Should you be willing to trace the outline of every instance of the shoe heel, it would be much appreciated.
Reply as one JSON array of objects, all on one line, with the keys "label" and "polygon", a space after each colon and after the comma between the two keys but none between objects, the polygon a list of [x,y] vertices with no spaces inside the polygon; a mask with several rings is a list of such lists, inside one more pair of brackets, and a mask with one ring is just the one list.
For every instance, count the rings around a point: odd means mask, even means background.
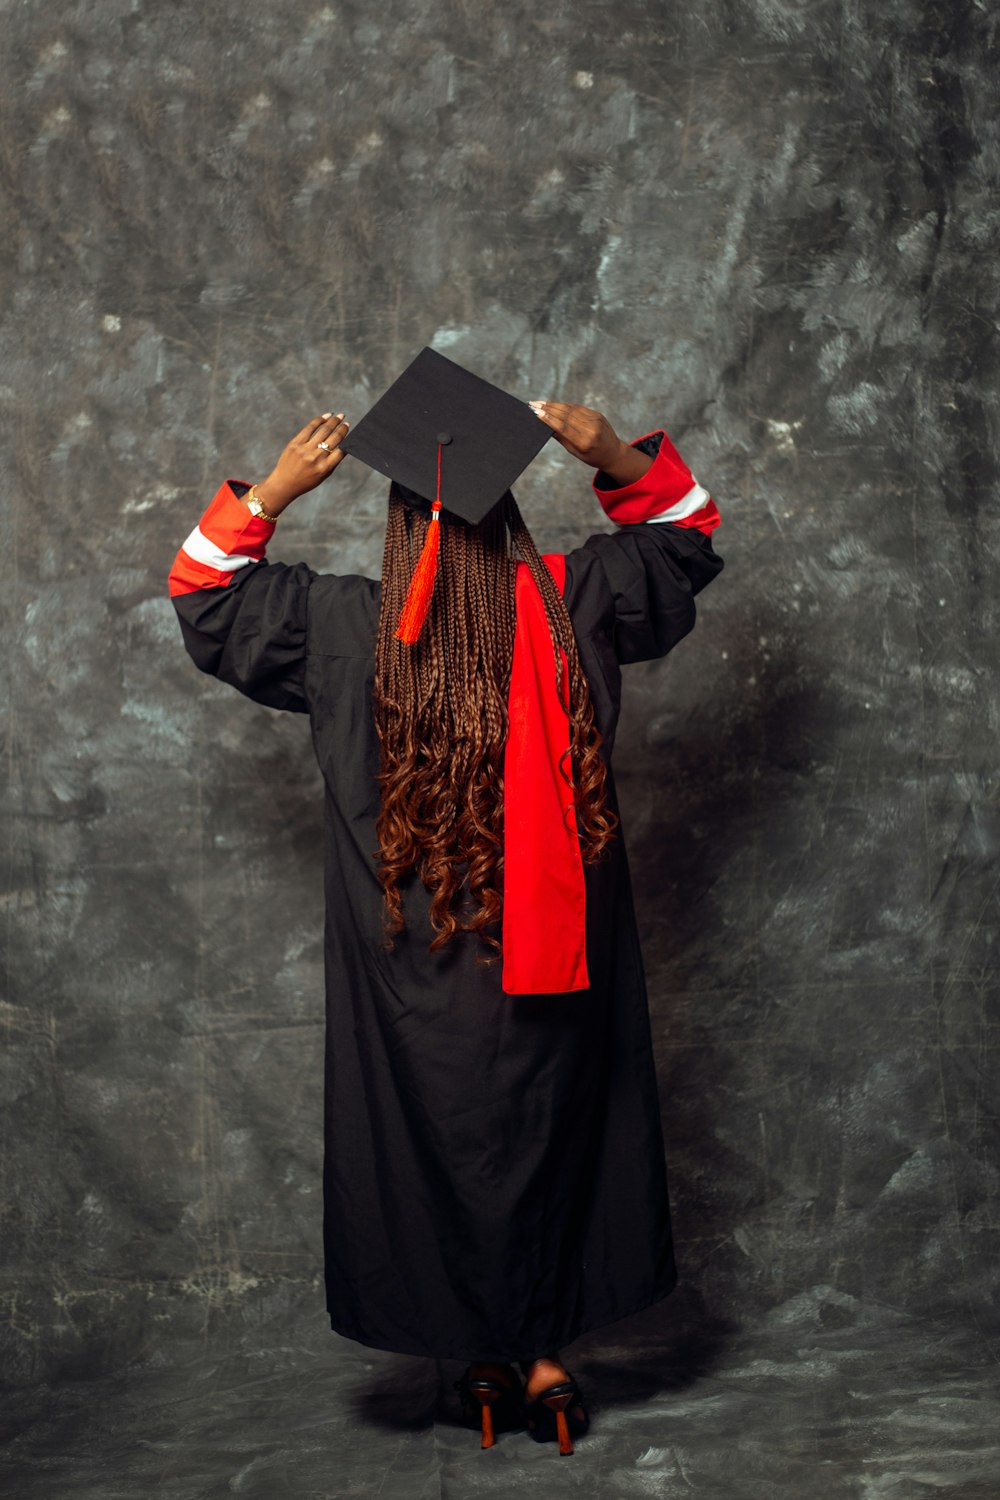
[{"label": "shoe heel", "polygon": [[480,1386],[475,1382],[471,1382],[471,1393],[481,1402],[481,1447],[485,1449],[495,1444],[495,1435],[492,1416],[492,1404],[498,1399],[500,1392],[493,1386]]},{"label": "shoe heel", "polygon": [[572,1391],[542,1397],[544,1405],[555,1413],[558,1442],[560,1454],[572,1454],[574,1450],[566,1415],[566,1410],[573,1398]]}]

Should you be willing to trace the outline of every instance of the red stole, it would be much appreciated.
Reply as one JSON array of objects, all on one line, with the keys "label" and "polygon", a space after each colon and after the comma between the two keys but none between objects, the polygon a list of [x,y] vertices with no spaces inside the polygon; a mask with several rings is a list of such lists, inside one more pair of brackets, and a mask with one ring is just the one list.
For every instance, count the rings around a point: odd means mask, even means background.
[{"label": "red stole", "polygon": [[[508,704],[509,722],[504,759],[504,869],[502,990],[507,994],[562,993],[589,988],[586,958],[586,894],[573,791],[558,769],[561,756],[571,772],[569,719],[563,706],[569,704],[569,670],[564,651],[558,646],[563,666],[563,700],[557,694],[553,645],[541,596],[526,564],[518,560],[515,585],[516,630]],[[545,553],[542,557],[561,592],[565,585],[565,556]]]}]

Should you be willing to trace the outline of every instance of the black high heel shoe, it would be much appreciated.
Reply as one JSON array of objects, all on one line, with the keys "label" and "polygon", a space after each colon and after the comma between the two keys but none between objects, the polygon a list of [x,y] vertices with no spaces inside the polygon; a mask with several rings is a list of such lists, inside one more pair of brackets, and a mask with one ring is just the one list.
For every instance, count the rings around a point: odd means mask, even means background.
[{"label": "black high heel shoe", "polygon": [[523,1426],[523,1383],[512,1365],[497,1361],[476,1361],[480,1364],[496,1363],[508,1378],[502,1381],[492,1377],[471,1377],[471,1366],[454,1382],[468,1425],[481,1427],[481,1447],[485,1448],[495,1445],[497,1431]]},{"label": "black high heel shoe", "polygon": [[523,1413],[531,1436],[536,1442],[558,1440],[560,1455],[573,1453],[573,1438],[583,1436],[589,1428],[589,1415],[581,1389],[571,1373],[568,1380],[554,1383],[543,1389],[533,1398],[523,1402]]}]

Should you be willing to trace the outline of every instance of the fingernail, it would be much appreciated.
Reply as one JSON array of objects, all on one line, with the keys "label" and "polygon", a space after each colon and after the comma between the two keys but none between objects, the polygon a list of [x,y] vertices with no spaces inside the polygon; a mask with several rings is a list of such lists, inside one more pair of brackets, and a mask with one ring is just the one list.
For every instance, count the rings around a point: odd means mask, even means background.
[{"label": "fingernail", "polygon": [[336,415],[338,420],[344,420],[345,412],[339,412]]},{"label": "fingernail", "polygon": [[332,416],[332,412],[325,412],[321,414],[324,419],[328,419]]},{"label": "fingernail", "polygon": [[537,410],[544,406],[546,403],[542,401],[532,401],[528,403],[532,408]]}]

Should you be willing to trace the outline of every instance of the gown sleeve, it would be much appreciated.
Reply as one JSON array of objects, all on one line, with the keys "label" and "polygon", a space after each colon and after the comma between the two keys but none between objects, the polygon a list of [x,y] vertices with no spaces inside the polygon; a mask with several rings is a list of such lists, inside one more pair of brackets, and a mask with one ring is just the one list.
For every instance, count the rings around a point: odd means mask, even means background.
[{"label": "gown sleeve", "polygon": [[169,574],[168,587],[188,653],[200,670],[221,679],[262,705],[295,712],[309,712],[304,690],[309,591],[319,575],[305,563],[268,562],[264,552],[276,525],[250,513],[240,498],[251,486],[240,480],[226,479],[178,551]]},{"label": "gown sleeve", "polygon": [[662,428],[633,441],[631,446],[654,457],[647,474],[623,486],[601,470],[594,475],[593,490],[616,530],[594,535],[566,557],[567,571],[576,600],[574,621],[611,635],[618,662],[623,664],[663,657],[695,626],[695,596],[723,570],[723,558],[714,550],[711,534],[722,520],[715,502],[698,482]]}]

